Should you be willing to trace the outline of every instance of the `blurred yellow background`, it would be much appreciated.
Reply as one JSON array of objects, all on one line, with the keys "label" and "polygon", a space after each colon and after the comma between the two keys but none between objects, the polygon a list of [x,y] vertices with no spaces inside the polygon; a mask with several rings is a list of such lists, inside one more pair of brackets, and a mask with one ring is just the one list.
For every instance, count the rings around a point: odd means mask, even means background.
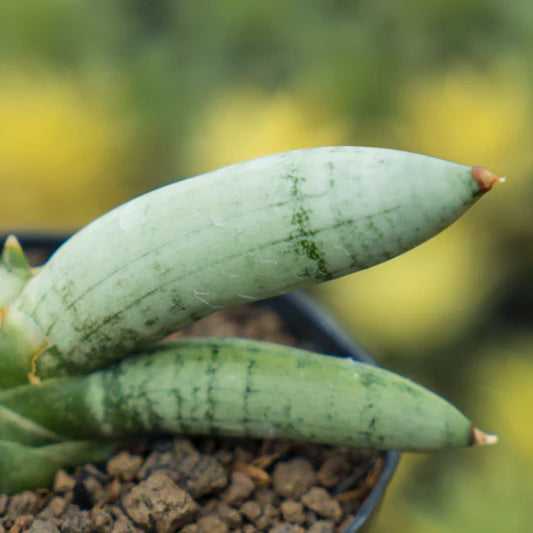
[{"label": "blurred yellow background", "polygon": [[319,286],[315,292],[384,365],[423,383],[449,398],[485,429],[500,434],[501,444],[492,449],[457,451],[429,456],[404,456],[375,526],[375,532],[421,533],[530,531],[533,485],[533,332],[531,328],[533,296],[533,153],[531,149],[533,97],[533,3],[526,0],[401,1],[342,0],[198,2],[147,0],[104,2],[42,0],[38,3],[7,2],[0,4],[0,232],[73,230],[119,203],[161,184],[255,156],[302,147],[345,144],[399,148],[484,167],[509,178],[454,226],[422,247],[379,267]]}]

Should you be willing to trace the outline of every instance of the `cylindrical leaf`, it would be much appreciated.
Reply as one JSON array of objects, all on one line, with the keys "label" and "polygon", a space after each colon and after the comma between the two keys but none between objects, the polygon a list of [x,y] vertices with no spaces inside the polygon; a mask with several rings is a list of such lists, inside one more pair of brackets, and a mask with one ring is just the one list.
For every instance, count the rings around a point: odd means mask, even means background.
[{"label": "cylindrical leaf", "polygon": [[[199,338],[160,346],[143,355],[122,361],[118,366],[82,377],[54,378],[37,385],[24,385],[0,392],[0,405],[39,426],[70,439],[120,438],[143,433],[176,433],[285,438],[358,447],[420,451],[469,445],[481,441],[479,432],[474,435],[470,421],[447,401],[407,379],[380,368],[344,358],[320,355],[280,345],[241,339],[213,339]],[[47,442],[40,434],[34,434],[32,444]],[[22,429],[24,442],[30,443],[25,425]],[[3,431],[0,418],[0,438]]]},{"label": "cylindrical leaf", "polygon": [[[52,375],[79,374],[99,367],[221,308],[276,295],[310,284],[331,279],[380,263],[417,245],[452,223],[485,192],[496,178],[486,171],[412,153],[373,148],[329,147],[282,153],[241,163],[160,188],[120,206],[87,226],[61,247],[10,306],[0,331],[15,332],[15,338],[32,334],[30,348],[8,345],[0,349],[0,388]],[[3,362],[6,350],[21,360],[17,369]]]},{"label": "cylindrical leaf", "polygon": [[96,462],[105,460],[112,453],[113,445],[109,443],[83,441],[65,442],[39,447],[28,446],[15,442],[0,439],[0,493],[13,493],[25,490],[44,488],[49,487],[57,470],[61,468],[66,468],[87,462]]}]

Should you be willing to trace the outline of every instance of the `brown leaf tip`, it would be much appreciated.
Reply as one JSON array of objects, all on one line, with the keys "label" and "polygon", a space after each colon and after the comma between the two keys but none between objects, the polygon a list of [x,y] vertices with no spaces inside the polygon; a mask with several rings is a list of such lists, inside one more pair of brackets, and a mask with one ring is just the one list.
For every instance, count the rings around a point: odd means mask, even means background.
[{"label": "brown leaf tip", "polygon": [[493,445],[497,443],[499,439],[496,435],[492,435],[485,433],[473,426],[471,428],[471,436],[470,443],[472,446],[479,445]]},{"label": "brown leaf tip", "polygon": [[482,167],[476,166],[471,168],[471,175],[478,185],[482,193],[490,190],[493,186],[496,183],[505,181],[505,178],[501,178]]}]

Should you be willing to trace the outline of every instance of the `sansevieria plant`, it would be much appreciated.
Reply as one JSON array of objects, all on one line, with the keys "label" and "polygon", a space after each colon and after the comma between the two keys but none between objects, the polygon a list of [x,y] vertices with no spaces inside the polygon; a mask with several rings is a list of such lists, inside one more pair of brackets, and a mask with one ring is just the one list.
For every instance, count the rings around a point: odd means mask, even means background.
[{"label": "sansevieria plant", "polygon": [[377,449],[424,450],[492,443],[497,439],[478,430],[451,404],[424,388],[386,370],[355,362],[257,341],[207,338],[153,344],[168,335],[221,308],[269,297],[367,268],[400,254],[437,234],[461,215],[500,179],[480,167],[469,167],[421,155],[375,148],[329,147],[288,152],[251,160],[162,187],[123,204],[82,229],[64,244],[41,269],[30,268],[14,236],[6,240],[0,264],[0,492],[48,485],[56,468],[108,457],[114,443],[144,433],[184,433],[279,437]]}]

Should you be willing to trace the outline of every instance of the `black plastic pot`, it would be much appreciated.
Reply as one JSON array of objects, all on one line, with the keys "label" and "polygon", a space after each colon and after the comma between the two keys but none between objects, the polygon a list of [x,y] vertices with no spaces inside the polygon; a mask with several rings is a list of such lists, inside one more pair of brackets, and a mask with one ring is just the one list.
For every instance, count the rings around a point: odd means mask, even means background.
[{"label": "black plastic pot", "polygon": [[[328,312],[309,295],[302,292],[297,292],[249,304],[256,306],[267,307],[275,312],[282,320],[289,333],[298,341],[304,343],[310,343],[316,351],[334,356],[351,357],[369,364],[376,364],[370,354],[360,345],[340,326],[332,315]],[[383,453],[383,466],[378,480],[367,496],[360,508],[354,520],[347,529],[345,533],[363,532],[369,525],[371,518],[375,515],[384,496],[384,492],[394,473],[401,455],[395,451],[388,451]],[[63,235],[33,235],[21,233],[16,235],[23,248],[29,255],[36,254],[39,259],[44,260],[66,240],[67,236]],[[3,242],[6,236],[0,236]]]}]

